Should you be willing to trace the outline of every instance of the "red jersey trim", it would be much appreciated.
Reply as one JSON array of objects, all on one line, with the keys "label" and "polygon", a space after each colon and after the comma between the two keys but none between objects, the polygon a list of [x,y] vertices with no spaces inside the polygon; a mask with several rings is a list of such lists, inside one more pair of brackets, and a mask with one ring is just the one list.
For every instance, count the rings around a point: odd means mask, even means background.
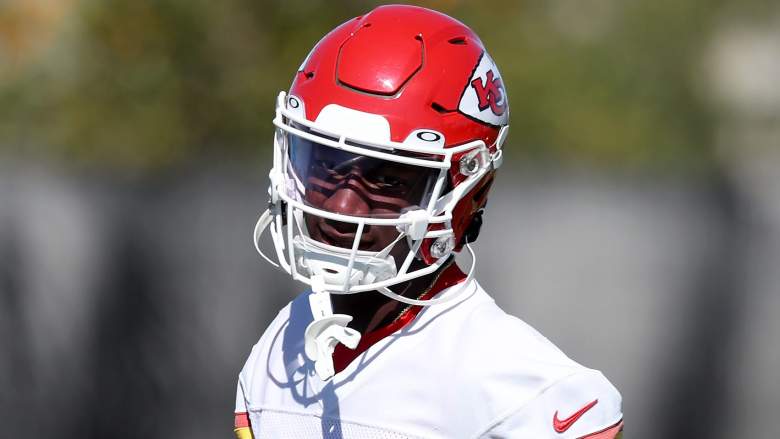
[{"label": "red jersey trim", "polygon": [[250,428],[250,422],[249,417],[247,412],[239,412],[235,413],[234,420],[234,429],[245,428]]},{"label": "red jersey trim", "polygon": [[579,439],[616,439],[620,437],[623,430],[623,421],[622,419],[613,425],[597,432],[578,438]]}]

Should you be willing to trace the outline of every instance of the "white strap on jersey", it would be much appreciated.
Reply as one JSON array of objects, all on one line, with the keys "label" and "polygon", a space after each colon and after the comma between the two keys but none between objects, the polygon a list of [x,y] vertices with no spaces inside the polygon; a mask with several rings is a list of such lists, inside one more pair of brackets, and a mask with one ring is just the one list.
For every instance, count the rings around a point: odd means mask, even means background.
[{"label": "white strap on jersey", "polygon": [[332,356],[335,347],[339,342],[351,349],[356,349],[362,334],[346,325],[352,320],[351,316],[343,314],[333,314],[330,294],[323,289],[324,282],[321,277],[315,276],[312,283],[313,291],[309,298],[310,305],[313,317],[313,321],[307,326],[304,336],[304,346],[307,357],[315,362],[315,371],[323,381],[330,379],[335,373]]}]

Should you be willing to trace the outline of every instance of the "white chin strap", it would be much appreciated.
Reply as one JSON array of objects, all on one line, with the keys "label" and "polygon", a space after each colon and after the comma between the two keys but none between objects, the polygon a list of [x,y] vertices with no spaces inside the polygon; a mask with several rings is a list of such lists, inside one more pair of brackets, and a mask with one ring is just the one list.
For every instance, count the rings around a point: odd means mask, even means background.
[{"label": "white chin strap", "polygon": [[[380,252],[362,252],[356,254],[347,250],[321,243],[301,234],[294,237],[292,243],[286,243],[294,248],[295,260],[287,264],[280,259],[279,263],[273,261],[261,251],[259,242],[266,229],[271,227],[274,243],[277,247],[277,255],[281,257],[279,237],[284,235],[274,228],[279,224],[274,223],[278,211],[272,212],[270,208],[260,216],[254,229],[253,239],[256,250],[269,263],[292,274],[292,264],[299,272],[308,273],[308,279],[301,279],[311,285],[312,293],[309,297],[313,320],[305,330],[304,338],[306,356],[315,363],[315,371],[323,381],[331,378],[335,373],[332,356],[335,347],[339,342],[351,349],[356,349],[362,334],[346,325],[352,320],[351,316],[343,314],[333,314],[330,294],[354,294],[350,287],[384,283],[397,276],[396,262],[389,252],[406,234],[401,232],[397,239]],[[471,256],[471,263],[466,279],[445,295],[425,300],[409,298],[393,292],[388,286],[378,286],[375,290],[387,297],[409,305],[428,306],[452,301],[462,296],[467,290],[475,272],[476,256],[470,245],[465,245]],[[344,286],[340,290],[333,286]]]},{"label": "white chin strap", "polygon": [[309,298],[313,321],[307,326],[304,336],[304,343],[306,356],[315,363],[315,371],[323,381],[330,379],[335,373],[332,355],[337,344],[341,343],[351,349],[356,349],[362,335],[357,331],[346,326],[352,320],[351,316],[343,314],[333,314],[331,305],[330,294],[321,289],[325,284],[320,277],[314,277],[312,281],[313,291]]}]

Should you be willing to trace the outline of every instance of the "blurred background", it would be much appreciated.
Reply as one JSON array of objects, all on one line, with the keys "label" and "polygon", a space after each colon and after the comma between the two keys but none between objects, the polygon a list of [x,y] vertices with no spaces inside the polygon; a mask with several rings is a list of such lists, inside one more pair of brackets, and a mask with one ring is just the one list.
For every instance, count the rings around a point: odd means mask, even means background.
[{"label": "blurred background", "polygon": [[[341,22],[371,9],[377,2],[298,0],[0,0],[0,419],[3,437],[126,438],[230,438],[236,377],[252,345],[276,313],[301,288],[262,262],[254,253],[249,234],[265,203],[275,94],[288,87],[297,66],[320,37]],[[481,37],[501,69],[512,105],[510,136],[478,244],[478,279],[505,309],[531,323],[576,360],[603,371],[623,393],[627,438],[780,438],[780,343],[780,4],[771,0],[570,0],[476,1],[438,0],[418,3],[447,13],[469,24]]]}]

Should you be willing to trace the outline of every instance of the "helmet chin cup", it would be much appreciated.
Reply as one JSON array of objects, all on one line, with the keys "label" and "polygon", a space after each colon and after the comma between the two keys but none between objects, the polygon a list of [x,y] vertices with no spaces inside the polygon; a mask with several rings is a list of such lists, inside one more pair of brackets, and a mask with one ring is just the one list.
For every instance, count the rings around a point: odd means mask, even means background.
[{"label": "helmet chin cup", "polygon": [[364,255],[356,254],[350,267],[351,254],[348,250],[330,246],[308,238],[297,236],[293,240],[296,257],[296,265],[299,271],[307,274],[311,278],[320,277],[329,288],[328,291],[335,293],[340,292],[333,290],[337,287],[344,291],[348,291],[350,287],[378,282],[393,278],[398,273],[394,259],[391,255],[383,256],[379,254]]}]

